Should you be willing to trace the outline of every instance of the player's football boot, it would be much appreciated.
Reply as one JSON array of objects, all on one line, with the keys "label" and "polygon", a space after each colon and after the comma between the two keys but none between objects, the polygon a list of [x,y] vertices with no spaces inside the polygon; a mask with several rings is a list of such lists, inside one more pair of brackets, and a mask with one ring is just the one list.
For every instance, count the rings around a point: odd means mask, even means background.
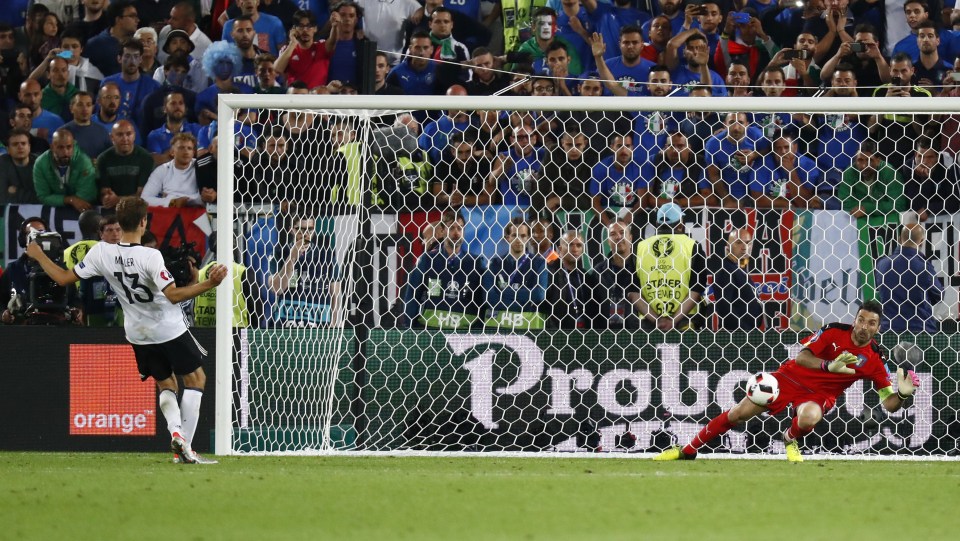
[{"label": "player's football boot", "polygon": [[696,459],[697,454],[690,455],[683,452],[681,447],[677,445],[674,445],[659,454],[652,459],[655,461],[690,460]]},{"label": "player's football boot", "polygon": [[206,458],[202,456],[198,453],[194,453],[196,458],[195,464],[202,464],[206,465],[213,464],[218,464],[218,461],[214,459]]},{"label": "player's football boot", "polygon": [[789,462],[794,463],[799,463],[804,461],[803,457],[796,440],[789,442],[785,442],[785,446],[787,458]]},{"label": "player's football boot", "polygon": [[196,454],[182,436],[178,433],[174,433],[171,442],[171,450],[180,457],[180,463],[196,463]]}]

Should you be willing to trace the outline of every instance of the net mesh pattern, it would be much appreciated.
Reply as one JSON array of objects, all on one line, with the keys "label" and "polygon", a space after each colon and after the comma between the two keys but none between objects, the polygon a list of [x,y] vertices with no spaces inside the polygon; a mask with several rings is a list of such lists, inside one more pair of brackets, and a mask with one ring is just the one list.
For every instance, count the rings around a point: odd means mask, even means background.
[{"label": "net mesh pattern", "polygon": [[[234,311],[249,311],[251,326],[233,329],[231,452],[485,451],[651,453],[688,440],[713,417],[744,398],[744,383],[753,372],[773,372],[826,323],[852,323],[863,300],[879,299],[884,305],[883,328],[876,338],[891,372],[903,366],[919,373],[921,388],[905,409],[888,414],[869,380],[854,383],[802,444],[806,452],[824,455],[906,455],[943,457],[955,454],[958,425],[957,253],[959,204],[956,114],[660,111],[655,112],[459,110],[409,111],[264,109],[235,109],[238,135],[232,172],[235,257],[245,267],[247,284],[236,297]],[[757,417],[706,447],[717,453],[782,454],[781,435],[795,411]]]}]

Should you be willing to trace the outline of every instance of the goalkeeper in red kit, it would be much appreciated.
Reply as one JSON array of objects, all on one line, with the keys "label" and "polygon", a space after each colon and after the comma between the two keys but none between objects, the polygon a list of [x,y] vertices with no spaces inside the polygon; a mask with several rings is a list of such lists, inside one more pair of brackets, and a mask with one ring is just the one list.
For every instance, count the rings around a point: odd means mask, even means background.
[{"label": "goalkeeper in red kit", "polygon": [[791,424],[783,435],[788,460],[795,463],[804,461],[796,440],[812,431],[814,427],[835,404],[838,397],[857,380],[868,379],[874,383],[884,408],[891,413],[897,411],[912,397],[920,381],[912,370],[897,369],[897,391],[893,390],[891,378],[886,366],[886,355],[874,338],[879,331],[883,308],[879,302],[872,300],[864,303],[857,313],[853,325],[837,323],[827,325],[804,342],[802,351],[795,358],[781,365],[774,374],[779,384],[780,394],[774,402],[766,406],[757,405],[745,397],[740,403],[714,418],[684,447],[674,446],[657,455],[653,460],[691,460],[696,458],[698,449],[738,425],[765,411],[775,415],[791,404],[796,412]]}]

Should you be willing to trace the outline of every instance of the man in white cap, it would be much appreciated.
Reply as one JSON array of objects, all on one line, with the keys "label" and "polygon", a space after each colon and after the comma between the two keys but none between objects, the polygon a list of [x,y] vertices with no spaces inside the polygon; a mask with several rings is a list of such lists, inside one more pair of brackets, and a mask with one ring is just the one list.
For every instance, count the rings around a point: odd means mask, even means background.
[{"label": "man in white cap", "polygon": [[642,328],[652,329],[656,328],[664,332],[674,329],[683,330],[695,327],[691,320],[704,293],[707,272],[705,255],[702,247],[684,231],[683,209],[674,203],[668,203],[659,208],[656,215],[657,233],[638,243],[636,253],[638,283],[640,290],[629,295],[642,319]]}]

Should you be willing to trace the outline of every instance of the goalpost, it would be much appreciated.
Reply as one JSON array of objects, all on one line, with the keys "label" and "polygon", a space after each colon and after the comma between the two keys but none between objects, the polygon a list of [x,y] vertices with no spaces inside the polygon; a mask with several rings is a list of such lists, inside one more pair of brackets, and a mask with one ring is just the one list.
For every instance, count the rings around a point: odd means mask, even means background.
[{"label": "goalpost", "polygon": [[[465,453],[567,456],[650,456],[671,443],[686,443],[708,420],[744,397],[743,385],[753,372],[771,371],[801,350],[800,342],[831,321],[850,323],[860,300],[880,296],[873,263],[895,250],[903,225],[923,221],[926,231],[925,250],[945,288],[944,300],[934,305],[937,332],[882,332],[877,339],[891,355],[889,365],[910,364],[920,375],[921,387],[907,408],[890,415],[881,408],[869,380],[853,385],[803,442],[804,453],[824,458],[898,458],[948,459],[957,455],[960,366],[958,316],[960,217],[954,209],[919,217],[907,210],[918,194],[891,189],[877,201],[874,163],[852,193],[843,192],[843,172],[854,165],[863,140],[876,143],[875,156],[899,173],[910,172],[916,148],[950,146],[960,120],[960,98],[659,98],[221,95],[218,113],[218,262],[244,264],[244,277],[225,281],[218,289],[216,309],[216,454]],[[580,314],[577,325],[568,328],[547,298],[534,305],[544,325],[524,310],[487,310],[491,291],[541,290],[504,273],[483,281],[484,267],[510,250],[504,234],[513,218],[530,225],[531,246],[546,233],[578,232],[584,241],[583,272],[611,256],[607,231],[582,176],[625,142],[610,135],[629,133],[636,148],[630,153],[642,177],[628,189],[617,183],[602,198],[611,218],[633,216],[633,246],[654,233],[656,208],[679,196],[689,180],[669,174],[661,150],[677,148],[679,131],[698,163],[743,186],[750,201],[752,185],[768,201],[791,198],[790,208],[691,207],[683,214],[687,234],[704,248],[709,276],[692,331],[632,329],[628,295],[609,281],[592,282],[589,309],[619,310],[618,315]],[[466,257],[446,263],[465,273],[467,284],[430,282],[415,297],[453,299],[475,294],[475,311],[438,310],[405,317],[404,289],[424,248],[422,236],[430,224],[449,223],[448,206],[462,219]],[[726,328],[712,283],[732,232],[742,229],[752,237],[744,262],[763,315],[737,329]],[[496,192],[511,191],[505,204],[467,206],[434,203],[432,182],[457,203],[449,171],[497,169],[494,150],[516,153],[496,180]],[[758,417],[721,438],[706,456],[774,458],[784,450],[779,438],[790,417]],[[434,119],[451,110],[464,112],[475,124],[481,111],[506,111],[492,131],[462,129],[454,122],[422,138],[428,119],[412,134],[402,112],[425,111]],[[749,152],[722,157],[707,140],[722,127],[725,112],[747,112]],[[780,177],[764,163],[782,134],[799,147],[801,183]],[[562,151],[583,134],[590,161],[578,165]],[[523,135],[537,140],[534,159],[521,159]],[[557,209],[548,188],[576,192]],[[457,166],[456,144],[480,164]],[[952,152],[937,152],[937,160],[953,176]],[[797,189],[812,188],[810,209],[800,206]],[[546,163],[567,174],[572,178],[547,178]],[[636,211],[614,205],[643,196]],[[238,314],[249,314],[250,327],[234,327]],[[874,202],[863,218],[849,214]],[[703,132],[714,113],[721,123]]]}]

